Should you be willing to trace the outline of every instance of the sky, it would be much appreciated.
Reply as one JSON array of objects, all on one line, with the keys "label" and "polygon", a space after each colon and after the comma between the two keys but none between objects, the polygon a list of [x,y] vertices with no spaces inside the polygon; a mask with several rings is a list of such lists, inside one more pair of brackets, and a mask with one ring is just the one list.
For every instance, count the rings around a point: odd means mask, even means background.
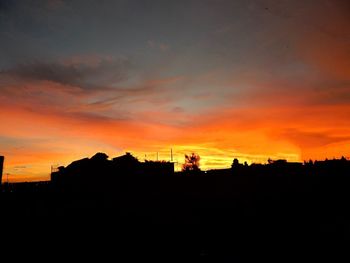
[{"label": "sky", "polygon": [[234,158],[251,163],[265,163],[268,158],[298,161],[350,156],[350,3],[345,0],[265,1],[251,0],[181,1],[106,1],[76,0],[11,1],[2,0],[0,6],[0,154],[6,156],[3,180],[16,181],[48,180],[52,165],[67,165],[73,161],[105,151],[111,158],[130,151],[141,160],[148,159],[155,160],[158,152],[159,159],[169,160],[172,147],[177,169],[184,161],[184,154],[194,152],[200,154],[202,169],[229,167]]}]

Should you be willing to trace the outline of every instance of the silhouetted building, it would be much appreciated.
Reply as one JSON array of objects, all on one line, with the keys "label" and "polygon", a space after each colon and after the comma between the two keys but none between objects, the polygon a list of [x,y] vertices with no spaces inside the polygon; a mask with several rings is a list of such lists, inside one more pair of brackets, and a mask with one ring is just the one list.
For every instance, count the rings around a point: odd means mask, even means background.
[{"label": "silhouetted building", "polygon": [[132,153],[127,152],[126,154],[112,159],[113,166],[115,169],[116,170],[128,171],[129,173],[133,173],[137,172],[140,168],[140,163],[138,159],[131,154]]},{"label": "silhouetted building", "polygon": [[0,156],[0,185],[2,182],[3,169],[4,157],[5,156]]},{"label": "silhouetted building", "polygon": [[242,172],[243,174],[245,170],[242,169],[246,168],[242,165],[244,164],[239,163],[238,159],[236,157],[233,161],[232,166],[231,164],[231,169],[233,173],[233,175],[242,175]]},{"label": "silhouetted building", "polygon": [[[140,180],[147,178],[151,181],[159,176],[163,176],[167,177],[175,175],[174,170],[174,163],[163,161],[149,161],[141,162],[130,153],[109,160],[107,155],[103,153],[97,153],[92,157],[79,160],[73,162],[66,167],[62,166],[52,170],[51,177],[51,181],[54,185],[74,189],[104,189],[109,188],[112,190],[122,182]],[[273,160],[269,159],[267,164],[251,164],[251,165],[239,163],[239,159],[234,159],[231,168],[211,170],[204,172],[196,171],[176,173],[176,175],[194,175],[210,177],[214,176],[244,176],[273,177],[315,175],[336,175],[341,176],[350,174],[350,162],[344,157],[339,159],[303,163],[295,162],[289,162],[285,160]]]},{"label": "silhouetted building", "polygon": [[174,163],[170,162],[162,161],[146,161],[143,163],[141,163],[142,167],[143,173],[147,175],[157,176],[170,175],[174,175]]},{"label": "silhouetted building", "polygon": [[174,174],[174,163],[162,161],[151,161],[141,162],[130,153],[108,160],[108,156],[103,153],[97,153],[92,157],[79,160],[73,162],[66,167],[59,167],[51,173],[51,181],[57,185],[88,187],[110,187],[115,184],[117,184],[119,179],[124,177],[145,176],[165,176]]}]

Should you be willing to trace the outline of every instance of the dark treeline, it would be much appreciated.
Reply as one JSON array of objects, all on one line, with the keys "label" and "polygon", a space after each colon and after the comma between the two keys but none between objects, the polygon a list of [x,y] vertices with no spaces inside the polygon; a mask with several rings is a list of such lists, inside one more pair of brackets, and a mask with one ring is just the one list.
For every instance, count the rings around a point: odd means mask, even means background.
[{"label": "dark treeline", "polygon": [[[53,171],[51,182],[11,184],[3,184],[0,197],[3,227],[11,221],[30,229],[31,234],[45,236],[44,240],[55,240],[62,236],[66,243],[58,250],[63,253],[69,250],[77,251],[76,243],[84,244],[85,248],[78,252],[87,255],[95,252],[100,256],[106,255],[115,257],[119,255],[150,257],[160,257],[164,260],[174,259],[222,262],[247,262],[262,260],[281,262],[301,260],[316,261],[323,259],[334,262],[349,260],[348,248],[350,233],[350,212],[349,208],[350,194],[350,162],[344,158],[331,160],[300,163],[290,163],[283,160],[271,161],[264,165],[260,164],[246,165],[234,160],[231,168],[204,172],[199,170],[187,171],[174,173],[174,164],[169,162],[140,162],[130,154],[109,160],[107,155],[99,153],[92,157],[76,161],[65,167],[60,167]],[[51,247],[54,251],[59,248]]]}]

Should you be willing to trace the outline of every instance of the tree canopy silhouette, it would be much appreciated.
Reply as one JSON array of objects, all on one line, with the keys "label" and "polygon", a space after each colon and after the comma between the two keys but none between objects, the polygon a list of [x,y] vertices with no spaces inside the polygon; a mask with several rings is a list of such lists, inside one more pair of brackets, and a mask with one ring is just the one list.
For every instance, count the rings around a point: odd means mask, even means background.
[{"label": "tree canopy silhouette", "polygon": [[193,153],[190,155],[186,155],[185,153],[185,162],[182,167],[182,171],[186,172],[187,171],[200,171],[200,167],[199,169],[200,163],[200,156],[197,154]]}]

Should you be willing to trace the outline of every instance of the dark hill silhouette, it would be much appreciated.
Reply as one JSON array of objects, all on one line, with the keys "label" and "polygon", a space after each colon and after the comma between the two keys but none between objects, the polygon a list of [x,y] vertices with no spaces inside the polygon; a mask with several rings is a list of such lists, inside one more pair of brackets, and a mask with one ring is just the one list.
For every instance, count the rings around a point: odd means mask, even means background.
[{"label": "dark hill silhouette", "polygon": [[[76,161],[52,174],[52,182],[39,183],[3,184],[0,199],[4,225],[20,220],[33,230],[33,235],[43,235],[50,241],[62,236],[65,240],[65,247],[60,250],[63,254],[71,246],[72,250],[86,256],[94,250],[99,258],[104,255],[115,256],[121,254],[131,257],[138,255],[152,259],[157,256],[166,261],[170,259],[224,262],[248,262],[262,260],[281,262],[303,260],[313,261],[324,260],[335,262],[350,260],[348,249],[350,233],[350,211],[348,207],[350,199],[350,162],[345,158],[331,160],[300,163],[290,163],[284,160],[271,160],[266,164],[241,164],[238,160],[234,160],[231,168],[190,173],[189,171],[174,173],[174,164],[166,162],[141,162],[130,154],[111,159],[103,153],[97,153],[95,156]],[[84,245],[84,250],[77,250],[76,242]]]}]

